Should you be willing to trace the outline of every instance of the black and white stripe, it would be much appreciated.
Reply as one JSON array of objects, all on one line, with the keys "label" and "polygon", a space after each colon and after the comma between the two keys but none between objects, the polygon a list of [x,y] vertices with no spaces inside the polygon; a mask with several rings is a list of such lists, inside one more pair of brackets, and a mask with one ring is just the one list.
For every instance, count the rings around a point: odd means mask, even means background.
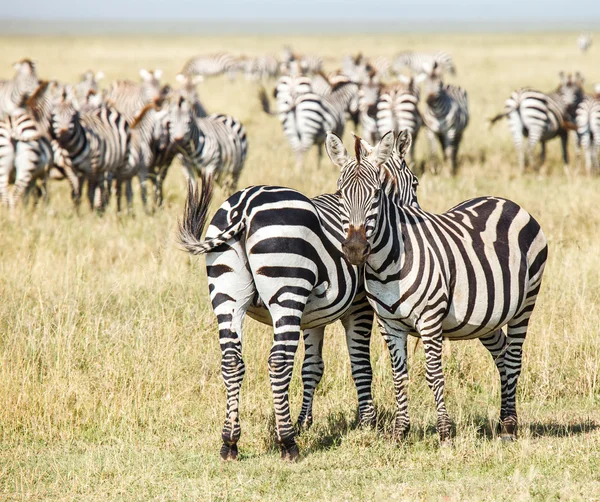
[{"label": "black and white stripe", "polygon": [[[556,91],[548,94],[543,92],[528,88],[521,89],[514,91],[506,102],[504,112],[491,119],[491,125],[503,118],[508,117],[510,129],[512,134],[514,143],[518,153],[520,170],[525,170],[527,160],[531,167],[535,167],[534,151],[537,144],[541,142],[541,150],[540,163],[544,165],[546,153],[546,141],[560,136],[565,167],[568,168],[568,131],[576,128],[575,122],[576,108],[583,99],[582,76],[576,73],[575,78],[560,72],[561,83]],[[527,137],[527,147],[523,147],[523,136]]]},{"label": "black and white stripe", "polygon": [[600,163],[599,159],[600,151],[600,84],[596,84],[596,88],[597,92],[596,96],[586,96],[584,100],[579,105],[576,112],[576,119],[578,142],[583,150],[585,161],[585,166],[588,176],[594,171],[597,175],[600,171]]},{"label": "black and white stripe", "polygon": [[[352,264],[365,264],[365,288],[390,351],[397,404],[395,433],[401,437],[409,430],[409,420],[407,408],[406,385],[408,379],[406,346],[408,334],[421,337],[426,354],[426,378],[436,400],[438,432],[442,441],[449,439],[451,426],[444,402],[444,382],[441,357],[443,338],[458,340],[479,338],[492,355],[500,374],[502,402],[500,416],[502,438],[515,439],[517,430],[516,388],[522,362],[522,348],[540,287],[548,250],[544,234],[535,219],[514,202],[496,197],[481,197],[464,202],[442,214],[427,213],[418,207],[404,205],[398,198],[398,180],[388,175],[382,167],[389,155],[393,142],[387,134],[370,155],[349,156],[337,136],[329,135],[327,141],[328,154],[341,171],[338,183],[341,219],[346,239],[343,245],[345,255]],[[410,133],[400,133],[401,150],[405,153],[410,146]]]},{"label": "black and white stripe", "polygon": [[443,73],[447,72],[452,75],[456,75],[456,69],[451,55],[442,51],[432,53],[412,52],[403,52],[398,54],[395,59],[393,66],[394,70],[399,74],[405,68],[416,74],[427,73],[435,66]]},{"label": "black and white stripe", "polygon": [[205,77],[222,75],[223,74],[231,74],[236,71],[238,64],[238,58],[232,54],[227,52],[219,52],[214,54],[199,56],[192,58],[186,62],[181,72],[182,74],[191,76],[200,75]]},{"label": "black and white stripe", "polygon": [[439,67],[435,62],[433,67],[427,75],[425,82],[426,106],[422,116],[428,131],[430,142],[432,157],[434,152],[435,142],[434,138],[438,139],[446,162],[450,161],[452,174],[455,175],[457,171],[457,155],[463,133],[469,122],[469,115],[467,93],[464,89],[450,84],[444,85],[441,78],[441,72]]},{"label": "black and white stripe", "polygon": [[0,81],[0,118],[3,118],[19,108],[24,100],[35,91],[39,84],[35,65],[30,59],[24,59],[13,65],[16,72],[12,80]]},{"label": "black and white stripe", "polygon": [[205,79],[200,75],[188,75],[181,73],[176,76],[177,81],[181,86],[175,94],[175,96],[179,95],[183,96],[192,106],[194,115],[201,118],[207,116],[208,114],[203,104],[201,103],[197,89],[197,85]]},{"label": "black and white stripe", "polygon": [[[206,254],[208,283],[212,305],[218,320],[222,357],[222,373],[227,391],[227,412],[222,434],[223,444],[221,455],[225,460],[237,457],[237,442],[240,436],[239,409],[240,391],[245,370],[242,355],[242,324],[246,313],[257,320],[274,326],[274,339],[269,359],[269,369],[275,405],[277,437],[282,449],[282,458],[293,459],[298,455],[290,414],[288,392],[295,354],[300,338],[300,331],[304,330],[305,356],[302,372],[304,390],[302,407],[298,420],[299,427],[308,427],[312,421],[312,404],[315,390],[323,373],[322,345],[325,326],[339,319],[344,324],[352,368],[352,374],[357,389],[361,422],[372,423],[375,417],[371,393],[372,372],[369,357],[369,343],[373,317],[362,290],[362,271],[345,260],[342,253],[343,234],[340,219],[337,195],[322,195],[310,200],[293,189],[270,186],[255,186],[236,193],[220,206],[211,222],[203,242],[201,236],[210,202],[210,184],[205,184],[200,198],[197,191],[190,191],[180,232],[180,241],[191,254]],[[413,174],[404,172],[399,159],[393,158],[387,167],[399,177]],[[403,195],[405,204],[416,204],[416,185],[411,185],[410,190]]]},{"label": "black and white stripe", "polygon": [[165,90],[161,85],[160,80],[162,76],[162,69],[151,70],[141,69],[139,73],[142,80],[139,84],[129,81],[119,81],[113,82],[107,96],[107,102],[126,118],[126,120],[131,124],[135,118],[146,105],[158,101],[164,97]]}]

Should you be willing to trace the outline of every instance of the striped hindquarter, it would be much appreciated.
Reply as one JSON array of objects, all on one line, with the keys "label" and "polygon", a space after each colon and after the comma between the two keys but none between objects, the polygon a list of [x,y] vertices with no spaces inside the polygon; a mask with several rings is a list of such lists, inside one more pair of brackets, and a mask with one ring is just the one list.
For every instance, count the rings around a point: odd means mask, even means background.
[{"label": "striped hindquarter", "polygon": [[600,154],[600,99],[597,97],[587,96],[580,104],[577,109],[576,116],[577,133],[578,141],[584,153],[586,171],[589,176],[593,172],[598,173],[600,166],[599,156]]},{"label": "striped hindquarter", "polygon": [[[396,428],[399,435],[405,434],[409,426],[405,388],[407,378],[406,341],[408,334],[421,336],[425,348],[427,367],[427,382],[434,392],[438,414],[438,428],[442,442],[450,436],[450,426],[443,395],[444,383],[441,360],[442,338],[459,339],[479,338],[493,356],[501,378],[502,400],[500,416],[503,437],[516,438],[517,417],[515,401],[517,380],[521,370],[522,350],[529,321],[540,287],[547,254],[547,243],[539,224],[522,208],[509,200],[493,197],[482,197],[464,202],[439,216],[398,202],[398,182],[379,175],[377,163],[385,160],[385,136],[377,158],[359,157],[359,161],[343,155],[331,156],[342,169],[339,185],[342,221],[347,221],[345,254],[354,265],[366,262],[365,286],[369,300],[376,313],[391,353],[397,402]],[[339,149],[334,139],[328,140],[328,151]],[[408,149],[411,140],[407,134],[404,151]],[[507,325],[506,335],[501,329]]]}]

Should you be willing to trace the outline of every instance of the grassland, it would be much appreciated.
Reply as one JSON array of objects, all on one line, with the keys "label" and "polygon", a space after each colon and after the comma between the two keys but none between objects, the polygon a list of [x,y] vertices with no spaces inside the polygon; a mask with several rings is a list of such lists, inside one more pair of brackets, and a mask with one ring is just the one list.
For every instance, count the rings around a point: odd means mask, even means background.
[{"label": "grassland", "polygon": [[[494,193],[520,202],[542,223],[551,249],[543,287],[530,327],[518,397],[522,439],[508,446],[494,439],[493,428],[499,409],[499,387],[495,366],[478,341],[449,344],[445,352],[448,409],[457,427],[453,448],[440,450],[437,439],[433,398],[425,383],[423,348],[410,343],[410,409],[414,427],[406,444],[399,447],[374,431],[355,428],[356,401],[341,326],[328,327],[324,352],[326,371],[316,396],[314,428],[299,440],[304,459],[296,465],[282,464],[273,437],[273,413],[266,365],[272,331],[248,319],[244,339],[244,356],[247,368],[242,397],[241,462],[222,464],[218,456],[224,400],[215,320],[208,304],[203,260],[191,259],[175,246],[175,227],[182,210],[185,184],[176,165],[167,179],[166,209],[149,218],[137,207],[137,217],[116,216],[113,208],[102,219],[85,211],[77,218],[73,213],[64,184],[52,184],[50,207],[12,217],[0,211],[0,500],[437,500],[600,499],[600,180],[562,174],[558,142],[549,143],[549,175],[519,174],[506,123],[489,130],[485,119],[500,110],[511,89],[525,84],[551,90],[557,83],[557,71],[582,70],[588,83],[600,81],[599,51],[580,56],[573,35],[473,35],[310,38],[219,38],[113,37],[1,38],[0,68],[8,77],[11,63],[25,56],[38,60],[40,75],[73,81],[87,68],[102,69],[108,78],[135,78],[139,67],[162,67],[169,82],[190,55],[222,49],[249,54],[277,50],[287,41],[299,50],[328,55],[330,67],[346,52],[389,55],[404,49],[446,49],[454,55],[459,73],[455,80],[469,90],[472,118],[461,152],[462,170],[456,180],[423,175],[419,195],[422,206],[436,212],[472,196]],[[318,170],[313,151],[300,173],[276,121],[260,113],[255,84],[217,80],[205,82],[199,90],[208,109],[236,115],[247,125],[251,148],[241,185],[265,183],[290,185],[311,195],[334,190],[337,173],[327,159]],[[377,333],[372,340],[375,400],[384,424],[390,425],[394,407],[389,358]],[[299,410],[301,385],[296,370],[291,392],[294,415]]]}]

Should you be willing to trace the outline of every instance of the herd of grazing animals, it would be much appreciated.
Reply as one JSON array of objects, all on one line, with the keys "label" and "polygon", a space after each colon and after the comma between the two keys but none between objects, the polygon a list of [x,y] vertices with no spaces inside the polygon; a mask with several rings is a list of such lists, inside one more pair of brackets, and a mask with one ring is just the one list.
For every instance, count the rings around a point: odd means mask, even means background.
[{"label": "herd of grazing animals", "polygon": [[[181,157],[189,190],[178,238],[189,254],[205,254],[210,298],[217,319],[227,400],[220,455],[225,460],[237,459],[240,436],[240,395],[245,369],[242,353],[242,326],[246,315],[275,328],[268,366],[273,395],[277,438],[283,460],[299,458],[296,434],[311,425],[314,393],[324,371],[322,352],[325,326],[341,319],[345,330],[353,378],[357,390],[360,424],[377,422],[371,391],[370,335],[375,318],[390,351],[396,400],[394,436],[401,441],[410,427],[406,394],[408,334],[422,339],[426,358],[426,378],[436,400],[438,433],[443,444],[450,440],[451,422],[445,407],[441,341],[479,338],[494,359],[501,381],[500,438],[517,439],[516,385],[521,371],[523,343],[541,284],[549,247],[538,222],[516,203],[496,197],[481,197],[464,202],[442,214],[427,213],[417,201],[418,180],[409,167],[415,164],[414,142],[421,128],[426,128],[433,155],[438,140],[451,175],[457,175],[457,153],[470,117],[466,90],[443,82],[443,76],[457,71],[448,53],[401,53],[394,61],[347,55],[340,71],[325,74],[321,57],[297,54],[287,47],[280,59],[267,55],[251,59],[222,53],[191,59],[177,77],[178,89],[161,84],[161,71],[140,70],[141,82],[117,81],[105,92],[98,86],[102,73],[86,72],[76,86],[38,79],[35,66],[29,59],[17,63],[15,78],[0,85],[0,197],[11,207],[28,192],[37,193],[40,179],[44,196],[52,172],[69,180],[76,206],[86,183],[90,208],[105,210],[114,183],[119,211],[123,186],[130,208],[133,178],[139,178],[143,205],[147,204],[147,181],[154,183],[154,205],[161,205],[165,173],[176,155]],[[340,173],[336,193],[309,198],[294,189],[274,186],[254,186],[235,192],[248,149],[245,127],[229,115],[208,115],[195,88],[202,79],[222,74],[234,79],[239,72],[251,81],[278,78],[274,92],[277,112],[272,112],[268,93],[262,88],[259,97],[264,111],[279,118],[300,167],[313,144],[318,147],[320,163],[323,147]],[[548,94],[530,89],[516,90],[506,102],[505,111],[490,121],[508,118],[522,169],[526,159],[533,165],[533,149],[540,141],[544,163],[545,141],[560,136],[567,165],[566,141],[569,130],[576,130],[578,148],[584,149],[588,174],[597,171],[600,148],[600,89],[586,97],[581,74],[562,75],[557,91]],[[290,414],[289,391],[295,354],[303,336],[306,355],[302,367],[303,403],[295,425]],[[203,238],[215,181],[232,194],[216,211]],[[340,141],[348,118],[361,127],[364,138],[355,137],[352,155]],[[527,139],[527,157],[522,147],[524,135]],[[408,68],[412,75],[396,74]]]}]

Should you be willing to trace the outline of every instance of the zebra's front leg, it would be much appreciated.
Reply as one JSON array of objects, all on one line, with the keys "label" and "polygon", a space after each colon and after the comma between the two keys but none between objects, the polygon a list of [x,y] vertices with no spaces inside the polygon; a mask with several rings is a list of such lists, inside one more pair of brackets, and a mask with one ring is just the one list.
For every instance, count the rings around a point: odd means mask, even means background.
[{"label": "zebra's front leg", "polygon": [[357,295],[350,313],[341,320],[346,332],[346,340],[350,358],[352,377],[354,381],[357,393],[358,401],[359,421],[360,425],[369,426],[376,426],[376,413],[373,405],[372,390],[372,382],[373,376],[370,358],[370,344],[373,321],[373,311],[364,294],[360,298]]},{"label": "zebra's front leg", "polygon": [[436,135],[429,129],[426,130],[427,134],[429,146],[429,153],[430,151],[429,160],[430,165],[428,170],[433,174],[437,174],[438,171],[437,166],[437,159],[436,161],[437,152]]},{"label": "zebra's front leg", "polygon": [[485,336],[480,338],[480,340],[484,346],[490,353],[498,370],[500,376],[501,388],[500,429],[507,415],[508,383],[506,373],[505,355],[507,348],[507,337],[501,329],[499,329]]},{"label": "zebra's front leg", "polygon": [[315,391],[322,377],[324,370],[324,362],[322,356],[322,351],[325,327],[304,330],[304,337],[305,355],[302,370],[303,396],[302,407],[297,422],[297,431],[308,430],[313,423],[312,410]]},{"label": "zebra's front leg", "polygon": [[396,440],[400,441],[404,439],[410,430],[410,423],[408,411],[408,400],[407,395],[408,377],[407,354],[407,333],[393,330],[380,321],[379,323],[380,329],[389,350],[392,368],[392,372],[396,401],[396,413],[394,425],[393,435]]},{"label": "zebra's front leg", "polygon": [[117,200],[117,213],[120,213],[121,211],[122,188],[122,180],[120,179],[116,179],[115,181],[116,187],[115,192],[115,196]]},{"label": "zebra's front leg", "polygon": [[282,315],[276,315],[271,311],[274,327],[274,339],[268,362],[269,374],[273,395],[276,425],[277,440],[281,449],[281,456],[282,460],[296,461],[299,456],[299,451],[295,441],[295,430],[291,420],[289,398],[289,387],[292,376],[294,360],[300,337],[300,329],[301,315],[295,315],[288,311]]},{"label": "zebra's front leg", "polygon": [[449,442],[451,434],[451,422],[445,405],[444,392],[444,379],[442,363],[442,355],[443,341],[441,325],[436,324],[419,330],[423,343],[426,359],[426,379],[428,384],[434,395],[437,411],[437,428],[442,446]]}]

